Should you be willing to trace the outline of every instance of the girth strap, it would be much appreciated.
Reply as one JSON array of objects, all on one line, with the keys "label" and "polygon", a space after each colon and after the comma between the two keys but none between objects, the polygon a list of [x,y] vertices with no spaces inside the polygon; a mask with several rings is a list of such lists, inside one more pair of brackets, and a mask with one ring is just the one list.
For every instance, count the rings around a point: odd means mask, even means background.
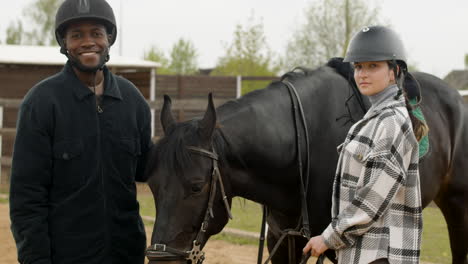
[{"label": "girth strap", "polygon": [[[298,93],[293,84],[285,79],[282,81],[288,89],[293,107],[292,111],[293,115],[293,122],[295,127],[296,137],[297,156],[298,168],[300,179],[301,212],[301,216],[298,225],[295,229],[288,229],[281,231],[281,235],[265,263],[266,264],[269,262],[286,236],[301,236],[310,239],[310,228],[307,201],[307,193],[309,181],[310,167],[310,160],[309,141],[307,123],[303,107]],[[306,163],[304,171],[303,166],[301,136],[301,130],[304,134],[306,152],[305,161]],[[290,255],[295,253],[295,251],[293,241],[289,238],[290,244],[289,250],[290,256],[290,264],[295,263],[295,257]],[[263,250],[263,243],[259,243],[259,252]],[[307,259],[303,258],[301,263],[305,263]],[[257,263],[261,264],[261,259],[259,258]],[[262,220],[266,221],[265,215]],[[263,222],[262,225],[262,230],[265,223]]]},{"label": "girth strap", "polygon": [[[309,179],[310,165],[310,160],[309,141],[307,123],[303,107],[298,93],[293,84],[287,80],[283,80],[288,89],[290,94],[293,107],[293,112],[294,122],[296,129],[298,163],[300,180],[301,202],[302,230],[303,235],[308,239],[310,238],[310,228],[308,211],[307,200],[307,195]],[[304,173],[302,163],[302,158],[300,128],[297,118],[300,122],[304,132],[305,145],[306,149],[306,155],[305,160],[306,164]],[[304,175],[305,173],[305,181],[304,179]]]}]

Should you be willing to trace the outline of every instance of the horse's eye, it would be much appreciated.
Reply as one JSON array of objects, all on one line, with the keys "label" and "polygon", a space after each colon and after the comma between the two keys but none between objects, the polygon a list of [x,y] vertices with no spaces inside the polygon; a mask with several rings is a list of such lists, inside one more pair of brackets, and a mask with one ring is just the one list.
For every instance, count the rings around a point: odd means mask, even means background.
[{"label": "horse's eye", "polygon": [[194,184],[193,186],[192,184],[191,190],[193,194],[196,194],[201,192],[203,188],[203,185],[201,184]]}]

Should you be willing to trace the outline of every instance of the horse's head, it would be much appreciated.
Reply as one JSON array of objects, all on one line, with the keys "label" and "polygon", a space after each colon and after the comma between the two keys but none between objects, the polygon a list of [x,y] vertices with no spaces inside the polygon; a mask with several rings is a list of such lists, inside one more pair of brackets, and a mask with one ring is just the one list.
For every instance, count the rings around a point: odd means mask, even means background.
[{"label": "horse's head", "polygon": [[155,199],[157,213],[151,241],[152,246],[147,250],[147,255],[150,260],[161,261],[173,261],[173,263],[187,263],[190,259],[193,264],[202,263],[198,258],[203,258],[201,250],[210,236],[221,231],[228,219],[230,199],[223,201],[224,189],[230,187],[222,185],[228,181],[221,178],[218,165],[219,159],[213,144],[213,136],[216,125],[216,113],[211,95],[210,93],[208,108],[202,120],[193,120],[181,123],[176,123],[171,112],[171,99],[165,95],[161,115],[161,122],[165,135],[155,146],[150,156],[149,164],[150,176],[148,183]]}]

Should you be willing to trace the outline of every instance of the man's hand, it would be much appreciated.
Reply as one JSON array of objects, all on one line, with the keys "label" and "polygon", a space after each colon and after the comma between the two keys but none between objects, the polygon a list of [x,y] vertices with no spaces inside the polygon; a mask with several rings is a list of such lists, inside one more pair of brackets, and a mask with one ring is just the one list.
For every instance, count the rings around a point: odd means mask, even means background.
[{"label": "man's hand", "polygon": [[317,257],[319,256],[328,249],[328,248],[324,241],[324,239],[321,235],[319,236],[312,237],[303,249],[303,253],[305,254],[310,251],[312,256]]}]

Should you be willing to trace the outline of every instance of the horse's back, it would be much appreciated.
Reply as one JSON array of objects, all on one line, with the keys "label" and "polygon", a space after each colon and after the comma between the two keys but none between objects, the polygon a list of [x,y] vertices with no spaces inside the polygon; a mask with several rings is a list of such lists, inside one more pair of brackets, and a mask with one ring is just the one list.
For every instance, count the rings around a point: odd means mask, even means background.
[{"label": "horse's back", "polygon": [[431,201],[442,195],[453,183],[455,179],[461,178],[465,178],[461,169],[467,165],[458,164],[462,157],[460,151],[468,142],[466,132],[468,123],[467,116],[463,100],[458,91],[450,86],[442,80],[432,75],[425,73],[418,72],[413,74],[420,85],[421,89],[421,96],[422,100],[420,105],[429,128],[429,140],[430,144],[428,153],[422,160],[420,164],[420,170],[421,184],[423,199],[423,205],[425,206]]}]

